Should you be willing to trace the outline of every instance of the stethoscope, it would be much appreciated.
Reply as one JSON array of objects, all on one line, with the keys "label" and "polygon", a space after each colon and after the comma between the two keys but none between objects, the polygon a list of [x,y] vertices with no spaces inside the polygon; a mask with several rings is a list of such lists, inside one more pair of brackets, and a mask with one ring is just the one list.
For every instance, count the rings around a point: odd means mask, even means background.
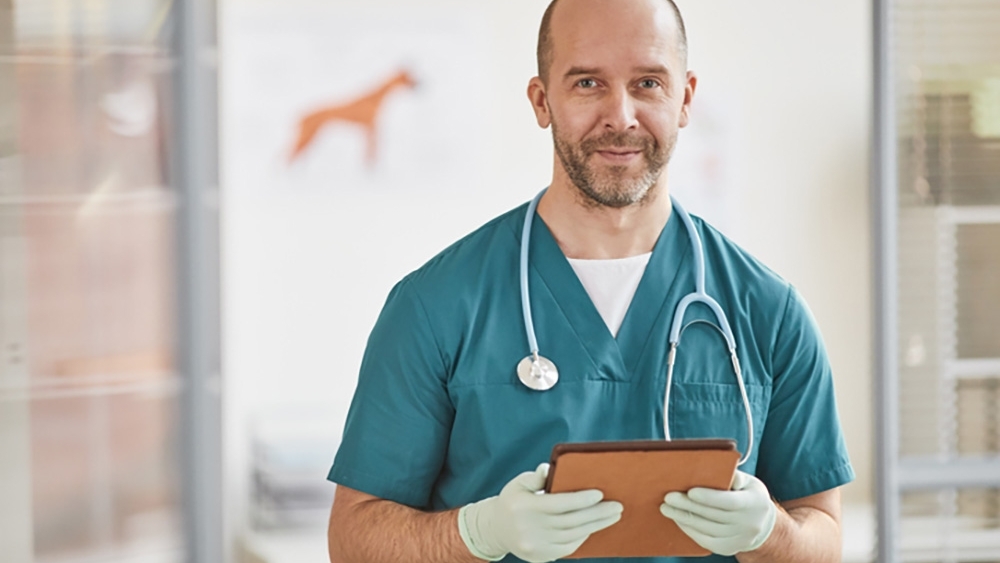
[{"label": "stethoscope", "polygon": [[[670,395],[676,354],[682,332],[692,324],[702,322],[718,330],[726,340],[746,415],[748,443],[746,452],[739,461],[741,465],[746,462],[753,450],[753,425],[751,409],[736,350],[736,341],[727,318],[721,307],[705,290],[705,269],[702,242],[689,215],[672,197],[672,207],[684,224],[691,242],[695,266],[695,291],[682,298],[678,304],[673,317],[669,338],[670,347],[667,359],[667,375],[664,402],[664,422],[665,438],[670,441],[669,416]],[[529,204],[523,226],[520,251],[520,288],[523,317],[529,346],[531,354],[519,362],[516,371],[521,382],[530,389],[544,391],[552,388],[559,381],[558,369],[554,363],[540,354],[531,314],[529,290],[528,262],[531,228],[538,204],[546,190],[542,189]],[[702,303],[712,310],[718,324],[699,319],[684,325],[683,320],[688,307],[694,303]]]}]

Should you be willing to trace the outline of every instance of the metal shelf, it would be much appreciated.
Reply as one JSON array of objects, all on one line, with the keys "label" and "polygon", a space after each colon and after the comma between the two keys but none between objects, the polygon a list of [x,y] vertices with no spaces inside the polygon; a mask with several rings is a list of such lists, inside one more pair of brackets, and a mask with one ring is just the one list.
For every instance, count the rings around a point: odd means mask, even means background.
[{"label": "metal shelf", "polygon": [[900,491],[935,490],[943,488],[970,488],[991,487],[1000,488],[1000,456],[987,457],[983,456],[973,457],[967,456],[957,457],[950,458],[938,457],[904,457],[900,459],[900,470],[899,487]]},{"label": "metal shelf", "polygon": [[150,187],[133,190],[116,192],[106,192],[96,191],[85,193],[22,195],[6,195],[0,194],[0,207],[71,206],[80,206],[100,204],[122,205],[127,204],[152,204],[156,206],[175,207],[177,200],[177,193],[166,187]]},{"label": "metal shelf", "polygon": [[1000,206],[935,206],[941,221],[955,225],[984,224],[1000,224]]},{"label": "metal shelf", "polygon": [[975,379],[996,378],[1000,379],[1000,358],[995,359],[991,358],[985,358],[983,359],[956,359],[945,362],[943,367],[944,377],[955,380],[964,379]]},{"label": "metal shelf", "polygon": [[27,385],[20,385],[0,382],[0,404],[15,402],[77,398],[81,397],[138,394],[164,396],[177,395],[183,385],[180,375],[174,372],[152,371],[110,375],[98,375],[83,377],[46,377],[33,379],[29,377]]}]

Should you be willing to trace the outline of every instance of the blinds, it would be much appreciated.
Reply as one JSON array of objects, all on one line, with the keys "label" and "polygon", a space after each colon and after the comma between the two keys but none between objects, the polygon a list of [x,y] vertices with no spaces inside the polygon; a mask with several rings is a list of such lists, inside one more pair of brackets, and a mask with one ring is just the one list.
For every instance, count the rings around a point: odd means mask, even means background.
[{"label": "blinds", "polygon": [[993,0],[900,0],[894,4],[893,68],[898,108],[901,204],[905,207],[929,203],[961,205],[1000,205],[1000,104],[1000,2]]},{"label": "blinds", "polygon": [[880,39],[888,45],[889,59],[878,79],[890,86],[888,107],[893,108],[891,138],[896,148],[895,163],[880,163],[895,168],[896,185],[880,188],[895,191],[895,209],[882,211],[893,214],[895,246],[881,251],[895,258],[894,288],[886,288],[895,301],[895,351],[895,372],[880,375],[895,378],[897,447],[895,473],[882,481],[883,487],[901,483],[896,490],[900,520],[897,538],[882,538],[897,546],[890,556],[902,561],[1000,561],[1000,0],[899,0],[888,3],[886,32]]}]

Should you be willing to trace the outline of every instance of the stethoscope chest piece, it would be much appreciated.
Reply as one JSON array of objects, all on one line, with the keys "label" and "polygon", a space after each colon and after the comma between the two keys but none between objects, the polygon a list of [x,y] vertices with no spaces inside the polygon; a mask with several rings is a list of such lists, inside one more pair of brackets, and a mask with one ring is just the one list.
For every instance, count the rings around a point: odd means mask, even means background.
[{"label": "stethoscope chest piece", "polygon": [[558,381],[558,371],[554,363],[547,359],[539,355],[529,355],[519,362],[516,369],[518,377],[523,384],[529,388],[538,391],[545,391],[552,388]]}]

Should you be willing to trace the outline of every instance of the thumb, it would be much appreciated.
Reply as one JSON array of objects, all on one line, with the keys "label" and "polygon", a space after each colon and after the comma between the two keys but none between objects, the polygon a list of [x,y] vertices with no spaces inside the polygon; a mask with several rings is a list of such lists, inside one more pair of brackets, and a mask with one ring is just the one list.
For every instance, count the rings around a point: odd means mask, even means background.
[{"label": "thumb", "polygon": [[741,471],[737,470],[734,475],[730,489],[734,491],[743,490],[749,486],[753,480],[751,476]]},{"label": "thumb", "polygon": [[535,471],[522,473],[513,479],[505,488],[511,487],[524,491],[534,493],[540,491],[544,488],[548,473],[549,467],[549,463],[543,463],[538,466]]},{"label": "thumb", "polygon": [[550,467],[550,463],[542,463],[536,468],[535,472],[540,474],[543,479],[547,479],[549,473]]}]

